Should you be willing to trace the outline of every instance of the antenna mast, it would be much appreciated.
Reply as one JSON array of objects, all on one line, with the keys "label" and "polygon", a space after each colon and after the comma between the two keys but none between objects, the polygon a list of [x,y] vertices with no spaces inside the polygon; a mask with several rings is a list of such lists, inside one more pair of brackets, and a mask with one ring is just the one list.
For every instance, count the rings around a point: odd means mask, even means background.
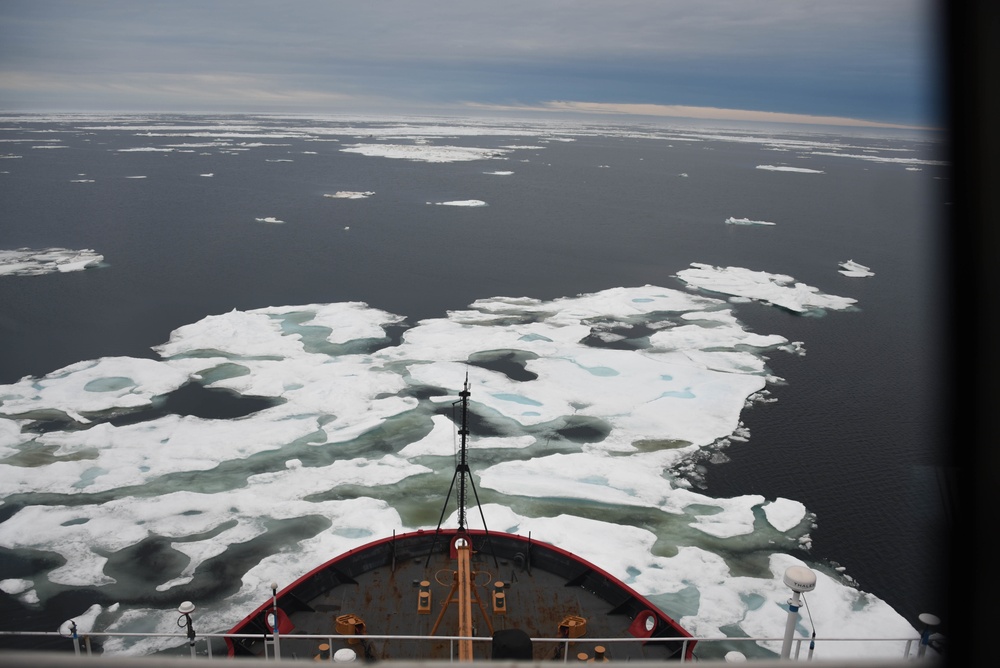
[{"label": "antenna mast", "polygon": [[458,431],[460,438],[460,452],[459,461],[456,471],[459,478],[458,501],[458,529],[463,532],[466,528],[466,480],[469,473],[467,450],[467,441],[469,433],[468,424],[468,402],[470,394],[468,376],[467,372],[463,389],[459,394],[461,402],[461,425]]},{"label": "antenna mast", "polygon": [[[461,534],[466,532],[467,483],[472,488],[483,524],[487,542],[489,541],[489,532],[471,473],[468,463],[468,437],[470,432],[468,424],[469,398],[471,394],[467,371],[463,389],[459,393],[460,401],[454,403],[461,403],[461,424],[458,430],[460,437],[460,446],[459,459],[442,511],[437,527],[437,532],[441,531],[441,527],[451,494],[457,479],[458,485],[457,499],[458,503],[458,530]],[[436,542],[436,537],[430,548],[432,553]],[[426,560],[429,564],[430,552]],[[499,566],[494,554],[494,562]],[[492,554],[492,544],[490,550]]]}]

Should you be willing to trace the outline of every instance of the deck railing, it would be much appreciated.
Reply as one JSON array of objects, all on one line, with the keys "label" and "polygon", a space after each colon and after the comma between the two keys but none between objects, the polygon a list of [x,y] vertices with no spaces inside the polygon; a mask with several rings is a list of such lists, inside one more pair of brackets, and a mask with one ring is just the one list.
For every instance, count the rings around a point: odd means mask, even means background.
[{"label": "deck railing", "polygon": [[[87,632],[68,637],[58,632],[0,631],[0,650],[9,645],[4,638],[36,638],[49,651],[60,651],[60,643],[64,653],[70,651],[81,657],[100,656],[102,652],[94,648],[94,641],[110,639],[141,639],[160,638],[177,640],[175,648],[162,651],[158,655],[172,656],[189,654],[192,659],[228,658],[227,640],[251,639],[264,642],[264,660],[313,659],[339,663],[343,660],[328,649],[338,642],[343,643],[348,637],[340,634],[326,635],[288,634],[278,635],[209,633],[199,634],[193,638],[173,633]],[[817,637],[818,638],[793,638],[790,659],[804,661],[823,657],[823,647],[855,643],[896,646],[899,650],[896,658],[889,656],[889,651],[879,652],[887,661],[940,658],[941,654],[926,638],[916,637],[893,638]],[[779,652],[761,646],[781,647],[784,639],[765,637],[689,637],[685,638],[657,638],[656,641],[681,644],[680,661],[684,662],[691,643],[697,643],[699,654],[694,660],[700,660],[703,656],[711,660],[732,660],[731,653],[738,652],[749,661],[775,661]],[[580,662],[577,654],[572,651],[574,645],[603,646],[613,662],[615,644],[634,642],[651,642],[648,638],[541,638],[531,638],[533,644],[561,645],[562,662]],[[350,640],[449,642],[452,648],[450,661],[457,661],[457,642],[469,639],[458,636],[415,636],[370,634],[349,636]],[[289,641],[314,640],[316,652],[307,657],[294,657],[281,652],[281,645]],[[871,653],[858,651],[858,659],[870,663],[872,659]],[[472,637],[473,643],[491,643],[491,637]],[[837,651],[837,655],[842,658],[845,652]]]}]

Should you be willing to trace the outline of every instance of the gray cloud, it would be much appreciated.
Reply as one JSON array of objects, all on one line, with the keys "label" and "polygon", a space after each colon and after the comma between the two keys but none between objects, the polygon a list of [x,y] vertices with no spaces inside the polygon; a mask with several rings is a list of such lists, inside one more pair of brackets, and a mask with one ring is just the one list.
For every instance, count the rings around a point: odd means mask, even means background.
[{"label": "gray cloud", "polygon": [[[226,105],[246,109],[256,105],[313,108],[331,105],[414,106],[509,102],[538,103],[560,98],[623,103],[696,104],[805,113],[851,113],[853,96],[861,116],[917,120],[934,94],[928,65],[933,60],[930,0],[899,0],[820,2],[813,0],[572,0],[483,3],[448,0],[407,1],[307,0],[288,2],[174,0],[170,2],[11,0],[0,5],[0,105],[12,109],[38,104],[91,105],[102,93],[106,104],[187,107]],[[824,109],[814,92],[821,80],[830,78],[838,94]],[[795,102],[797,88],[813,93]],[[884,101],[871,97],[884,89]]]}]

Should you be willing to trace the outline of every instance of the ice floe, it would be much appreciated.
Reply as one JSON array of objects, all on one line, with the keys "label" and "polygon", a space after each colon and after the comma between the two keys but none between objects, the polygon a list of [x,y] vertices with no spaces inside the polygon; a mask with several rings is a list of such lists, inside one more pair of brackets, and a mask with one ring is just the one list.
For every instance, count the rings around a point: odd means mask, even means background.
[{"label": "ice floe", "polygon": [[500,158],[509,153],[511,149],[483,148],[456,146],[442,146],[415,144],[355,144],[342,147],[341,151],[351,153],[357,153],[367,156],[381,157],[438,163],[492,159]]},{"label": "ice floe", "polygon": [[885,156],[867,153],[861,154],[855,154],[825,151],[812,151],[811,155],[817,155],[858,159],[872,162],[906,164],[907,165],[930,165],[943,166],[948,164],[947,161],[895,156]]},{"label": "ice floe", "polygon": [[470,199],[471,200],[461,200],[438,202],[432,203],[436,205],[447,206],[470,207],[482,207],[487,205],[486,201]]},{"label": "ice floe", "polygon": [[85,269],[99,266],[105,260],[102,255],[90,249],[76,250],[61,248],[31,249],[27,248],[20,248],[15,250],[0,250],[0,275],[39,275],[52,273],[80,271]]},{"label": "ice floe", "polygon": [[336,193],[330,194],[324,194],[324,197],[338,199],[363,199],[368,198],[374,195],[375,191],[337,191]]},{"label": "ice floe", "polygon": [[[211,315],[176,330],[156,350],[161,359],[101,358],[0,387],[0,499],[19,493],[21,508],[0,525],[0,547],[48,551],[64,560],[33,581],[5,580],[0,586],[23,600],[42,602],[64,587],[96,587],[121,596],[115,556],[164,537],[186,560],[182,568],[150,575],[149,589],[192,599],[228,553],[253,540],[258,555],[241,575],[238,592],[199,603],[199,620],[205,629],[226,629],[257,605],[265,582],[288,583],[333,555],[392,532],[432,526],[408,522],[414,504],[428,493],[429,474],[454,466],[455,422],[438,409],[452,403],[468,372],[474,410],[495,433],[470,440],[480,486],[510,500],[543,500],[534,516],[494,502],[482,508],[493,529],[523,533],[577,552],[649,596],[695,634],[721,636],[731,627],[753,637],[780,637],[785,623],[783,569],[805,558],[814,518],[800,502],[751,495],[718,500],[695,491],[687,480],[692,456],[744,436],[741,414],[772,382],[765,356],[796,347],[781,336],[747,331],[726,301],[675,288],[642,285],[547,301],[523,297],[495,297],[406,328],[400,342],[390,343],[385,328],[404,325],[404,318],[357,302],[276,307]],[[886,605],[831,569],[808,602],[864,637],[914,634],[912,628]],[[840,303],[811,289],[787,288],[791,278],[696,264],[686,275],[688,282],[789,306],[800,297],[799,310]],[[240,418],[224,420],[155,413],[140,417],[161,398],[191,382],[242,396],[271,398],[270,405]],[[168,629],[177,619],[172,604],[67,610],[66,614],[111,631]],[[708,537],[735,552],[757,552],[767,567],[733,572],[725,558],[698,546]],[[595,509],[632,507],[645,514],[642,528],[600,518]],[[142,653],[171,645],[163,640],[107,642],[108,653]],[[299,538],[269,537],[273,523],[310,521],[316,527]],[[69,423],[37,431],[21,427],[60,416]],[[98,494],[71,504],[45,502],[56,495]],[[110,418],[131,413],[139,417],[118,424]]]},{"label": "ice floe", "polygon": [[856,299],[824,294],[814,287],[796,281],[790,276],[734,267],[715,267],[701,263],[691,263],[691,268],[677,272],[677,277],[694,287],[709,291],[766,302],[797,313],[805,313],[829,309],[834,310],[848,309],[855,303]]},{"label": "ice floe", "polygon": [[725,220],[725,223],[735,225],[756,225],[771,226],[776,224],[774,222],[755,220],[747,218],[740,218],[730,217]]},{"label": "ice floe", "polygon": [[763,165],[757,165],[756,169],[771,171],[773,171],[807,173],[825,173],[821,170],[806,168],[802,168],[787,166]]},{"label": "ice floe", "polygon": [[839,272],[847,276],[854,277],[867,277],[875,275],[870,268],[852,260],[848,260],[843,262],[839,263]]}]

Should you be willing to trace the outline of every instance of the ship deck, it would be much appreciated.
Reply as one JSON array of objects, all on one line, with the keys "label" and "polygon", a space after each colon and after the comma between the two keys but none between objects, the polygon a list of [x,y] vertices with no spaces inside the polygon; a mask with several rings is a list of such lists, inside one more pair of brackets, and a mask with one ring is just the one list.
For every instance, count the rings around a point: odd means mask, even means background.
[{"label": "ship deck", "polygon": [[[455,644],[446,636],[459,636],[458,594],[453,591],[456,568],[453,545],[454,531],[407,534],[363,547],[325,565],[291,585],[278,595],[278,607],[286,618],[279,627],[281,658],[313,658],[347,648],[361,658],[380,660],[419,660],[455,658]],[[471,564],[472,636],[490,638],[505,637],[498,642],[522,641],[521,652],[531,651],[523,660],[572,659],[597,657],[612,660],[661,660],[680,657],[682,629],[619,581],[573,555],[543,543],[508,534],[475,535]],[[237,654],[263,655],[269,636],[264,616],[272,607],[266,603],[232,632],[241,633],[261,632],[259,638],[244,638],[235,644]],[[474,659],[494,658],[511,648],[497,648],[496,641],[473,643]],[[638,637],[646,637],[645,642],[607,643],[601,639]],[[540,638],[560,638],[563,642],[539,642]],[[529,650],[522,644],[525,638],[534,638]],[[297,635],[326,636],[322,638],[293,638]],[[357,638],[356,634],[393,637]],[[397,636],[420,636],[420,639],[402,639]]]}]

